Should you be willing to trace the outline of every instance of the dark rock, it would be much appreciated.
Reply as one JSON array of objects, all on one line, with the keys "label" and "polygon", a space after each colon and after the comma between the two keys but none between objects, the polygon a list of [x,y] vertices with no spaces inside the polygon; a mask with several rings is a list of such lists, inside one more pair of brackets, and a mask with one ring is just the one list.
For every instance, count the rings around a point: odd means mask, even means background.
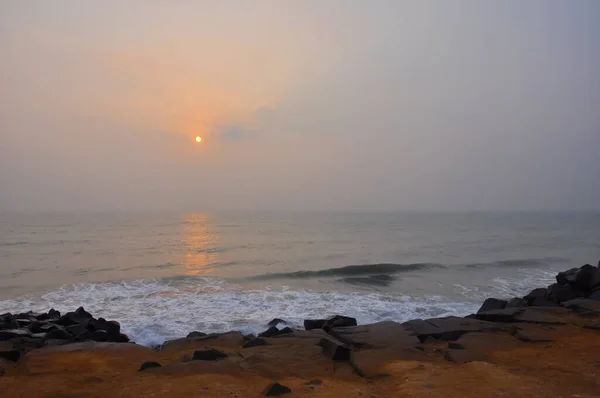
[{"label": "dark rock", "polygon": [[287,324],[287,322],[279,318],[274,318],[274,319],[270,321],[270,322],[266,325],[270,327],[274,326],[277,326],[279,324]]},{"label": "dark rock", "polygon": [[77,324],[85,324],[89,323],[89,321],[94,319],[92,315],[86,311],[83,307],[79,307],[75,312],[69,312],[60,317],[56,322],[58,324],[64,326],[69,326]]},{"label": "dark rock", "polygon": [[581,291],[589,291],[594,287],[600,285],[600,269],[589,264],[587,264],[579,268],[573,268],[567,271],[561,272],[556,276],[557,283],[560,285],[570,285]]},{"label": "dark rock", "polygon": [[527,301],[521,298],[513,298],[507,302],[507,304],[505,308],[518,308],[527,306]]},{"label": "dark rock", "polygon": [[477,312],[483,312],[493,310],[498,310],[503,309],[507,306],[507,301],[494,298],[489,298],[485,300],[483,304]]},{"label": "dark rock", "polygon": [[327,330],[332,328],[347,327],[357,326],[357,322],[355,318],[337,315],[332,318],[328,320],[323,329]]},{"label": "dark rock", "polygon": [[256,338],[247,342],[243,345],[243,348],[249,348],[259,346],[264,346],[269,345],[267,341],[265,339],[261,338]]},{"label": "dark rock", "polygon": [[[29,348],[40,348],[47,344],[46,343],[44,337],[39,335],[34,338],[23,337],[20,339],[24,347]],[[44,334],[39,334],[42,335]]]},{"label": "dark rock", "polygon": [[[600,315],[600,301],[587,299],[574,299],[576,300],[571,300],[564,303],[563,304],[564,307],[572,310],[580,314],[589,315]],[[2,333],[0,330],[0,335]]]},{"label": "dark rock", "polygon": [[593,300],[600,301],[600,289],[592,292],[588,297],[588,299]]},{"label": "dark rock", "polygon": [[67,331],[61,328],[57,329],[56,329],[49,331],[51,332],[46,333],[45,338],[49,339],[72,340],[73,338]]},{"label": "dark rock", "polygon": [[61,315],[60,312],[52,308],[48,313],[49,317],[53,319],[59,319]]},{"label": "dark rock", "polygon": [[18,329],[21,327],[20,326],[17,320],[11,319],[10,320],[6,320],[4,323],[0,323],[0,330],[7,330]]},{"label": "dark rock", "polygon": [[320,346],[323,348],[323,353],[333,360],[342,360],[346,361],[350,359],[351,349],[346,345],[337,341],[327,338],[322,338],[318,344]]},{"label": "dark rock", "polygon": [[289,327],[286,327],[282,329],[278,331],[279,332],[275,335],[278,336],[286,334],[289,334],[294,332],[294,330]]},{"label": "dark rock", "polygon": [[357,326],[357,322],[355,318],[348,317],[344,316],[337,315],[327,320],[304,320],[304,326],[306,330],[321,329],[328,330],[335,327],[344,327]]},{"label": "dark rock", "polygon": [[260,337],[266,337],[266,338],[275,336],[276,335],[279,333],[279,329],[277,327],[273,326],[258,335]]},{"label": "dark rock", "polygon": [[574,299],[578,297],[583,297],[584,293],[580,291],[574,290],[572,286],[568,285],[561,285],[556,283],[549,286],[547,290],[547,299],[552,301],[556,303],[560,303]]},{"label": "dark rock", "polygon": [[532,305],[530,304],[536,299],[545,299],[547,294],[547,289],[545,288],[538,288],[533,290],[522,298],[527,301],[528,305]]},{"label": "dark rock", "polygon": [[578,268],[573,268],[566,271],[560,272],[556,275],[556,279],[558,284],[561,285],[574,284],[580,271],[580,269]]},{"label": "dark rock", "polygon": [[119,333],[119,335],[115,337],[113,337],[113,341],[119,343],[125,343],[129,342],[129,340],[128,336],[122,333]]},{"label": "dark rock", "polygon": [[526,342],[551,342],[552,340],[545,334],[536,333],[531,331],[521,330],[523,329],[517,329],[513,334],[514,337],[521,341]]},{"label": "dark rock", "polygon": [[372,324],[352,327],[336,328],[329,331],[329,334],[339,341],[351,347],[363,349],[374,349],[395,347],[410,348],[414,347],[420,344],[419,339],[413,334],[411,330],[403,325],[392,321],[385,321]]},{"label": "dark rock", "polygon": [[4,376],[5,374],[5,373],[4,369],[0,367],[0,377]]},{"label": "dark rock", "polygon": [[93,319],[93,316],[82,307],[79,307],[75,312],[75,316],[82,319]]},{"label": "dark rock", "polygon": [[7,359],[5,360],[16,362],[20,359],[22,354],[20,350],[15,348],[5,347],[0,346],[0,358]]},{"label": "dark rock", "polygon": [[475,318],[481,320],[491,322],[515,322],[515,316],[520,313],[523,309],[516,307],[507,308],[482,312],[478,312],[475,316]]},{"label": "dark rock", "polygon": [[207,336],[207,334],[202,332],[194,331],[190,333],[185,337],[188,338],[205,337]]},{"label": "dark rock", "polygon": [[28,328],[32,333],[46,333],[54,329],[58,329],[58,326],[54,324],[40,321],[36,321],[32,323],[31,323]]},{"label": "dark rock", "polygon": [[72,340],[56,339],[49,339],[45,340],[45,345],[48,346],[60,346],[68,344],[72,344],[73,342]]},{"label": "dark rock", "polygon": [[228,355],[222,352],[215,349],[209,349],[207,350],[200,350],[194,351],[192,359],[194,360],[211,361],[215,361],[223,359],[227,357],[228,357]]},{"label": "dark rock", "polygon": [[265,397],[266,396],[280,396],[286,394],[291,393],[291,389],[278,383],[274,383],[270,385],[269,385],[264,392]]},{"label": "dark rock", "polygon": [[96,319],[90,319],[87,328],[91,331],[99,330],[103,330],[107,332],[111,337],[118,336],[120,332],[120,324],[115,321],[108,321],[103,318]]},{"label": "dark rock", "polygon": [[432,337],[440,340],[449,341],[455,340],[465,333],[474,332],[497,331],[501,329],[497,325],[476,319],[468,319],[456,317],[447,317],[443,318],[436,318],[424,320],[413,320],[402,324],[414,333],[422,342],[428,337]]},{"label": "dark rock", "polygon": [[34,322],[30,319],[17,319],[16,322],[18,324],[18,328],[26,328]]},{"label": "dark rock", "polygon": [[3,341],[11,339],[17,337],[30,337],[31,335],[26,330],[18,329],[10,329],[6,330],[0,330],[0,341]]},{"label": "dark rock", "polygon": [[91,339],[98,342],[107,342],[111,340],[110,336],[108,332],[104,330],[95,330],[95,331],[91,333]]},{"label": "dark rock", "polygon": [[327,321],[328,320],[304,320],[304,324],[305,330],[321,329],[326,325]]},{"label": "dark rock", "polygon": [[454,342],[449,342],[448,344],[448,348],[451,349],[455,349],[462,350],[466,348],[461,344]]},{"label": "dark rock", "polygon": [[161,364],[157,362],[154,362],[150,361],[148,362],[144,362],[140,367],[139,371],[143,371],[147,369],[161,367]]},{"label": "dark rock", "polygon": [[559,306],[559,304],[546,298],[543,298],[537,297],[530,301],[529,302],[529,306],[534,307],[554,307]]},{"label": "dark rock", "polygon": [[244,335],[243,338],[244,342],[248,342],[257,338],[256,337],[254,334],[247,334],[249,335]]},{"label": "dark rock", "polygon": [[75,324],[77,325],[73,325],[65,327],[65,330],[72,335],[76,337],[81,335],[86,334],[91,337],[91,332],[87,329],[86,324]]},{"label": "dark rock", "polygon": [[561,325],[566,323],[561,317],[560,315],[565,315],[565,313],[559,314],[558,310],[564,311],[565,310],[559,307],[555,309],[554,308],[536,307],[527,307],[522,311],[515,316],[515,322],[525,322],[541,324],[557,325]]}]

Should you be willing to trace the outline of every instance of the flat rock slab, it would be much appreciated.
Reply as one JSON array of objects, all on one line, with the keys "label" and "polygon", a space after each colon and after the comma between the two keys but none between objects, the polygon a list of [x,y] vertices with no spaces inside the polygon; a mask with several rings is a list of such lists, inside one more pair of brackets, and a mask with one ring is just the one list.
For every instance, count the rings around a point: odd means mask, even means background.
[{"label": "flat rock slab", "polygon": [[183,338],[166,341],[161,348],[160,352],[164,354],[180,354],[187,351],[211,347],[215,347],[227,352],[230,353],[243,347],[244,339],[242,332],[228,332],[230,333],[216,334],[187,338]]},{"label": "flat rock slab", "polygon": [[600,301],[587,299],[577,299],[571,300],[563,303],[564,307],[572,310],[577,312],[581,314],[600,314]]},{"label": "flat rock slab", "polygon": [[350,352],[350,362],[356,373],[365,378],[374,378],[389,375],[385,365],[391,362],[400,360],[405,361],[431,361],[423,351],[412,348],[402,348],[398,347],[394,348],[369,349]]},{"label": "flat rock slab", "polygon": [[534,324],[527,324],[525,323],[518,326],[514,329],[512,334],[517,340],[528,343],[550,342],[554,340],[554,338],[556,331],[555,326]]},{"label": "flat rock slab", "polygon": [[514,322],[516,316],[522,312],[522,308],[510,307],[508,308],[491,310],[479,312],[474,317],[479,320],[491,322]]},{"label": "flat rock slab", "polygon": [[401,324],[411,331],[422,341],[429,337],[446,341],[451,341],[456,340],[465,333],[474,332],[482,332],[503,330],[499,326],[489,322],[471,318],[447,317],[443,318],[435,318],[424,320],[414,320]]},{"label": "flat rock slab", "polygon": [[311,340],[292,339],[288,345],[280,344],[277,345],[259,346],[248,349],[243,349],[239,350],[239,355],[242,359],[240,365],[243,369],[251,371],[264,377],[278,379],[290,374],[294,374],[295,376],[308,379],[318,377],[324,374],[331,374],[335,371],[336,363],[323,354],[323,349]]},{"label": "flat rock slab", "polygon": [[569,312],[563,308],[557,307],[527,307],[515,316],[515,322],[526,322],[542,324],[550,324],[559,325],[566,324],[565,316],[569,316]]},{"label": "flat rock slab", "polygon": [[496,350],[512,349],[520,346],[521,343],[507,333],[493,333],[471,332],[463,335],[453,344],[449,343],[449,349],[443,352],[444,358],[448,361],[460,364],[475,361],[490,361],[492,353]]},{"label": "flat rock slab", "polygon": [[350,327],[334,328],[328,332],[338,340],[352,347],[360,349],[375,349],[391,347],[400,348],[412,348],[420,344],[419,339],[406,327],[396,322],[390,321],[382,321],[374,324]]},{"label": "flat rock slab", "polygon": [[234,375],[240,375],[243,371],[241,367],[240,368],[241,359],[227,358],[219,361],[197,361],[181,362],[164,365],[160,367],[152,368],[145,370],[144,373],[148,373],[154,375],[182,375],[205,374]]}]

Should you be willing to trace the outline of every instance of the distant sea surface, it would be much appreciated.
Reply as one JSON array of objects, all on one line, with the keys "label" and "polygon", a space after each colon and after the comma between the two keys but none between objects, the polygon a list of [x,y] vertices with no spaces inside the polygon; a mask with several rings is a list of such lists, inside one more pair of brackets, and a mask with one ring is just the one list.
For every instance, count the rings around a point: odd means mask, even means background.
[{"label": "distant sea surface", "polygon": [[505,298],[522,295],[534,288],[550,284],[558,271],[588,263],[596,264],[600,257],[600,213],[278,213],[175,214],[62,214],[0,215],[0,312],[55,309],[67,311],[83,306],[94,315],[120,321],[124,332],[140,344],[155,345],[167,339],[185,336],[189,331],[217,332],[236,330],[260,332],[273,317],[280,317],[298,327],[304,318],[319,318],[337,314],[354,316],[362,323],[384,320],[406,321],[410,319],[449,315],[466,315],[476,310],[484,299],[491,296]]}]

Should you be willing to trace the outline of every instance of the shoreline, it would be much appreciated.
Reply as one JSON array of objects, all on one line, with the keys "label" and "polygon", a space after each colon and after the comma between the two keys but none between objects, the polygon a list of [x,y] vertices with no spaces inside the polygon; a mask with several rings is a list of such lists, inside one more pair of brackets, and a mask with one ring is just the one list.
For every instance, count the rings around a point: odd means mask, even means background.
[{"label": "shoreline", "polygon": [[[107,396],[116,386],[109,381],[122,376],[136,385],[134,389],[116,396],[134,396],[158,384],[170,384],[169,379],[181,380],[182,385],[164,392],[165,396],[176,391],[185,392],[191,377],[198,377],[218,390],[207,389],[201,396],[220,396],[228,388],[239,396],[257,396],[270,393],[304,395],[348,394],[348,389],[376,388],[377,393],[387,393],[400,386],[403,377],[418,377],[425,370],[444,369],[456,379],[471,380],[466,368],[476,367],[475,372],[502,372],[503,378],[520,377],[510,369],[524,366],[528,378],[540,378],[556,387],[548,373],[531,355],[554,357],[562,349],[564,362],[571,367],[592,366],[600,375],[600,362],[591,361],[600,351],[600,267],[586,265],[557,274],[555,283],[545,288],[537,288],[525,296],[506,300],[487,298],[477,313],[461,317],[449,317],[411,320],[403,323],[388,321],[359,325],[354,318],[339,316],[328,319],[304,320],[304,330],[291,329],[282,319],[274,319],[256,336],[234,331],[214,334],[191,331],[186,337],[167,341],[154,349],[131,343],[117,322],[94,317],[83,308],[64,314],[51,310],[47,313],[0,314],[0,386],[11,396],[23,394],[23,382],[32,378],[67,383],[63,386],[40,385],[38,393],[59,394],[75,389],[91,396]],[[424,379],[410,388],[435,396],[455,384],[441,372],[439,386]],[[505,385],[516,397],[525,394],[525,386]],[[571,357],[563,355],[565,349],[590,353],[587,359],[578,354]],[[600,385],[586,381],[579,386],[587,391]],[[535,391],[546,391],[539,382]],[[513,358],[522,358],[519,364]],[[98,378],[91,384],[89,378]],[[148,375],[156,376],[151,382]]]}]

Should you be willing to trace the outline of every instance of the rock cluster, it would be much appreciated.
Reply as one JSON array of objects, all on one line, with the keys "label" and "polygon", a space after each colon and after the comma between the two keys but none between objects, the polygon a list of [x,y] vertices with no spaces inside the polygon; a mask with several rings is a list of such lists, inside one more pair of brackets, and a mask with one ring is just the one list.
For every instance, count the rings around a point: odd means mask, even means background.
[{"label": "rock cluster", "polygon": [[120,324],[115,321],[108,321],[103,318],[96,319],[81,306],[76,311],[67,313],[61,316],[60,312],[53,309],[46,313],[35,313],[31,312],[15,314],[7,313],[0,315],[0,357],[12,361],[18,361],[23,354],[31,349],[46,346],[54,346],[83,341],[112,342],[129,342],[128,337],[120,332]]},{"label": "rock cluster", "polygon": [[[600,301],[600,263],[598,267],[587,264],[578,268],[574,268],[561,272],[556,275],[556,282],[545,288],[537,288],[521,298],[514,298],[510,300],[503,300],[495,298],[487,298],[477,313],[479,318],[484,319],[486,313],[495,312],[501,314],[500,310],[504,310],[504,314],[512,314],[517,312],[507,309],[513,308],[536,307],[553,307],[564,306],[569,308],[569,302],[575,300],[588,302],[588,300]],[[588,305],[595,306],[594,302]],[[513,319],[509,315],[507,319]]]}]

